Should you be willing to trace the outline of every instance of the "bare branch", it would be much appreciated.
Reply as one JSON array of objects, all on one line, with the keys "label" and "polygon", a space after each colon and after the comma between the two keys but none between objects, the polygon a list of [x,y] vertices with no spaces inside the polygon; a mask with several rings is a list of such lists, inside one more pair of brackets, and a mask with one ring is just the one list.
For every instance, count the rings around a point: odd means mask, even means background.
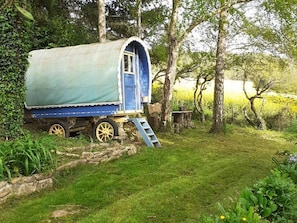
[{"label": "bare branch", "polygon": [[248,94],[246,90],[245,83],[246,85],[247,76],[247,72],[245,69],[244,73],[243,86],[243,90],[245,95],[248,100],[252,99],[248,96]]},{"label": "bare branch", "polygon": [[162,69],[158,71],[154,76],[152,80],[152,84],[153,83],[159,78],[165,75],[166,69]]},{"label": "bare branch", "polygon": [[257,95],[261,96],[261,94],[262,94],[268,90],[274,85],[275,81],[273,80],[268,81],[264,86],[263,86],[261,90],[260,91],[260,86],[258,86]]}]

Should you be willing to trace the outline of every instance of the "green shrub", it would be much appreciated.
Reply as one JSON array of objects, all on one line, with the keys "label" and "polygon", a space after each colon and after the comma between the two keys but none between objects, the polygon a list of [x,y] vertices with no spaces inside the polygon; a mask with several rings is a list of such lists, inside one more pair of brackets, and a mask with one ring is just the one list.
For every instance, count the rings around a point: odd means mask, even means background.
[{"label": "green shrub", "polygon": [[293,170],[292,166],[281,165],[282,168],[274,169],[269,176],[266,177],[255,184],[251,188],[247,188],[241,192],[240,196],[233,209],[229,211],[225,211],[223,207],[220,205],[221,216],[214,219],[209,217],[204,217],[203,222],[211,223],[220,222],[236,223],[243,222],[254,222],[252,223],[261,222],[296,222],[297,218],[296,207],[297,209],[297,187],[287,173],[296,174],[296,169]]},{"label": "green shrub", "polygon": [[41,141],[33,140],[28,134],[26,136],[17,140],[11,141],[4,141],[0,143],[1,150],[0,151],[0,180],[11,180],[12,177],[25,176],[32,175],[32,174],[45,172],[51,170],[56,167],[56,153],[51,141],[40,140]]},{"label": "green shrub", "polygon": [[296,135],[297,131],[297,121],[296,120],[292,122],[291,123],[285,130],[285,133],[288,134],[292,134]]},{"label": "green shrub", "polygon": [[288,175],[293,181],[297,186],[297,154],[293,155],[294,154],[290,154],[288,158],[282,163],[281,164],[278,160],[274,159],[274,161],[276,164],[278,169],[282,172],[288,174]]},{"label": "green shrub", "polygon": [[287,140],[292,141],[293,141],[293,142],[297,140],[297,121],[295,120],[293,121],[292,121],[290,125],[285,129],[284,130],[284,135]]},{"label": "green shrub", "polygon": [[287,128],[291,125],[291,123],[295,121],[295,117],[296,115],[290,107],[284,106],[286,107],[282,107],[276,112],[274,114],[266,113],[265,117],[264,117],[268,128],[271,129],[281,131]]},{"label": "green shrub", "polygon": [[232,102],[230,103],[226,103],[225,106],[224,110],[225,114],[225,119],[228,124],[235,124],[239,126],[247,126],[248,124],[244,116],[244,107],[245,107],[244,103],[240,103]]},{"label": "green shrub", "polygon": [[286,173],[282,172],[276,169],[272,171],[271,170],[271,174],[265,178],[254,185],[251,189],[247,189],[243,191],[240,198],[240,202],[245,208],[249,208],[251,206],[255,207],[255,211],[264,218],[270,221],[277,221],[285,216],[290,212],[291,208],[296,201],[296,186]]},{"label": "green shrub", "polygon": [[268,221],[264,219],[262,219],[260,215],[257,214],[252,206],[249,207],[249,209],[246,209],[241,206],[240,203],[237,203],[234,209],[229,211],[227,211],[220,205],[219,204],[219,208],[222,214],[220,216],[216,216],[214,219],[210,217],[203,216],[202,218],[202,222],[205,223],[217,223],[221,222],[228,223],[242,223],[246,222],[255,223],[268,223]]}]

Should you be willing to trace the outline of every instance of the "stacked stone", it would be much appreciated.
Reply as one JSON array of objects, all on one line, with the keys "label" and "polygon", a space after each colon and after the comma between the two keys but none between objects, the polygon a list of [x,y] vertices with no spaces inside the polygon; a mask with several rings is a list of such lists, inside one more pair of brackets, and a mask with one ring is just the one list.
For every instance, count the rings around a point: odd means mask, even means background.
[{"label": "stacked stone", "polygon": [[7,198],[13,195],[25,195],[30,194],[34,192],[39,191],[46,188],[49,188],[53,186],[53,182],[52,175],[40,174],[35,174],[35,175],[24,177],[12,178],[11,182],[1,181],[0,184],[0,203],[2,203],[7,200]]},{"label": "stacked stone", "polygon": [[[9,182],[4,181],[0,181],[0,204],[6,201],[8,197],[12,196],[27,195],[40,190],[52,187],[53,185],[53,179],[52,174],[36,174],[31,176],[14,178]],[[137,148],[133,145],[125,146],[119,145],[114,147],[105,149],[107,150],[96,152],[83,152],[79,159],[72,161],[57,168],[57,171],[61,171],[67,169],[73,168],[79,164],[93,164],[97,165],[103,162],[108,162],[112,160],[120,158],[123,154],[132,155],[137,153]]]}]

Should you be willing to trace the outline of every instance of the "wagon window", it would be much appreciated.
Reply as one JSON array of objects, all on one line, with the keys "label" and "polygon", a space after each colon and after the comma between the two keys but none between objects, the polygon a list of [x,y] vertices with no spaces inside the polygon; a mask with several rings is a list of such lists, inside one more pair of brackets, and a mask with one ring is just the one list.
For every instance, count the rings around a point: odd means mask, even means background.
[{"label": "wagon window", "polygon": [[134,73],[134,55],[131,53],[126,53],[125,52],[123,61],[124,65],[124,72],[127,73]]}]

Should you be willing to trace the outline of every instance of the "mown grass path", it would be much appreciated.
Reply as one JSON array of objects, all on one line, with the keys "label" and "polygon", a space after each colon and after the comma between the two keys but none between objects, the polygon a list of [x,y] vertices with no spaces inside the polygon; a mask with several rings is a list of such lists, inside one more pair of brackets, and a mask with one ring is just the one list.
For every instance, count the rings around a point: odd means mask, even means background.
[{"label": "mown grass path", "polygon": [[[51,190],[38,193],[22,198],[15,198],[2,205],[0,215],[1,222],[12,223],[25,222],[82,222],[86,223],[93,222],[111,223],[176,222],[199,222],[200,216],[204,214],[218,214],[217,203],[221,203],[226,207],[232,204],[232,199],[236,198],[238,193],[244,188],[251,185],[268,174],[273,167],[272,157],[285,158],[276,154],[285,150],[296,151],[296,145],[288,142],[282,138],[282,134],[268,131],[258,131],[234,127],[228,130],[227,135],[214,135],[207,133],[210,126],[206,125],[198,125],[196,129],[189,129],[180,134],[163,134],[158,136],[162,144],[162,149],[156,149],[141,147],[137,155],[130,157],[124,157],[119,160],[97,166],[80,166],[56,176],[55,187]],[[65,215],[56,216],[52,214],[58,211],[64,211]]]}]

